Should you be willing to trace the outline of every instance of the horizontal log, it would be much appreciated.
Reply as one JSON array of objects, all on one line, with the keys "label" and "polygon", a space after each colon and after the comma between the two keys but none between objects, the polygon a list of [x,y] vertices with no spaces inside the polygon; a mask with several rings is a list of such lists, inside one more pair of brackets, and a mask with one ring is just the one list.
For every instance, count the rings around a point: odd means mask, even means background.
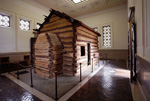
[{"label": "horizontal log", "polygon": [[77,39],[76,42],[76,43],[79,42],[84,42],[89,43],[93,43],[97,44],[97,42],[90,41],[86,40]]},{"label": "horizontal log", "polygon": [[87,60],[87,58],[83,59],[77,59],[77,63],[80,63],[88,61]]},{"label": "horizontal log", "polygon": [[65,23],[69,23],[68,22],[66,19],[62,18],[61,19],[55,20],[51,22],[47,23],[43,25],[44,28],[49,27],[55,26],[59,24]]},{"label": "horizontal log", "polygon": [[81,30],[92,35],[97,37],[97,34],[81,26],[77,27],[77,29]]},{"label": "horizontal log", "polygon": [[96,40],[97,42],[97,38],[92,38],[88,36],[80,34],[81,33],[77,33],[77,36],[80,36],[85,38],[89,40]]},{"label": "horizontal log", "polygon": [[69,38],[67,39],[61,39],[61,42],[73,42],[73,38]]},{"label": "horizontal log", "polygon": [[81,40],[86,41],[93,42],[97,43],[97,40],[92,39],[82,36],[78,35],[77,38],[77,40]]},{"label": "horizontal log", "polygon": [[73,39],[73,35],[72,37],[73,33],[71,36],[65,36],[67,35],[59,36],[61,40],[66,39]]},{"label": "horizontal log", "polygon": [[73,58],[63,58],[63,62],[72,62],[73,64]]},{"label": "horizontal log", "polygon": [[71,73],[72,75],[72,70],[70,69],[63,69],[63,72],[66,73]]},{"label": "horizontal log", "polygon": [[68,44],[64,43],[63,44],[64,48],[69,48],[73,47],[73,43],[66,43]]},{"label": "horizontal log", "polygon": [[35,49],[35,53],[45,53],[49,54],[49,50],[47,49],[48,50],[42,49]]},{"label": "horizontal log", "polygon": [[92,33],[88,33],[84,31],[77,28],[77,30],[76,34],[79,35],[83,35],[83,36],[92,38],[97,40],[99,38],[96,36],[90,34]]},{"label": "horizontal log", "polygon": [[53,60],[53,64],[58,64],[63,63],[63,59],[55,59],[57,60]]},{"label": "horizontal log", "polygon": [[61,34],[65,34],[70,32],[74,33],[73,32],[72,26],[70,26],[66,27],[60,28],[53,30],[48,31],[54,34],[59,34],[57,35]]},{"label": "horizontal log", "polygon": [[73,62],[74,61],[63,61],[63,65],[68,65],[72,66]]},{"label": "horizontal log", "polygon": [[67,54],[63,54],[64,57],[69,57],[73,58],[73,53],[69,53]]},{"label": "horizontal log", "polygon": [[[38,61],[33,62],[36,64],[34,65],[38,65],[42,67],[47,67],[47,69],[50,63],[41,62],[40,60],[40,62]],[[52,61],[51,62],[52,64]]]},{"label": "horizontal log", "polygon": [[55,72],[55,69],[59,68],[62,69],[63,65],[61,62],[60,64],[56,64],[51,67],[53,71],[54,70]]},{"label": "horizontal log", "polygon": [[42,77],[47,78],[53,78],[55,76],[54,72],[48,73],[50,72],[46,72],[40,69],[35,68],[34,71],[36,74]]},{"label": "horizontal log", "polygon": [[48,57],[35,57],[36,60],[41,61],[45,61],[45,62],[49,61],[50,58]]},{"label": "horizontal log", "polygon": [[59,17],[57,15],[53,14],[53,16],[52,14],[50,18],[57,17]]},{"label": "horizontal log", "polygon": [[97,49],[99,48],[95,46],[91,46],[91,49]]},{"label": "horizontal log", "polygon": [[65,22],[67,23],[63,23],[49,27],[45,27],[40,29],[40,31],[45,31],[49,30],[50,31],[58,29],[63,29],[64,28],[71,27],[73,25],[69,22]]},{"label": "horizontal log", "polygon": [[86,46],[88,42],[76,41],[75,45],[78,46]]},{"label": "horizontal log", "polygon": [[91,50],[91,53],[97,53],[99,51],[97,50]]},{"label": "horizontal log", "polygon": [[94,44],[91,44],[91,47],[98,47],[98,43]]},{"label": "horizontal log", "polygon": [[58,20],[61,19],[59,16],[51,16],[49,20],[50,23]]},{"label": "horizontal log", "polygon": [[37,39],[36,40],[37,42],[41,40],[48,41],[44,39],[47,39],[47,37],[45,33],[41,33],[43,34],[39,34]]},{"label": "horizontal log", "polygon": [[73,48],[64,48],[63,51],[68,52],[73,51]]},{"label": "horizontal log", "polygon": [[41,41],[36,41],[34,45],[35,47],[35,48],[39,46],[39,47],[43,45],[43,47],[45,47],[49,46],[50,48],[50,45],[48,41],[49,40],[43,42]]},{"label": "horizontal log", "polygon": [[50,68],[42,67],[38,65],[35,65],[35,68],[40,69],[47,72],[51,71],[51,69]]},{"label": "horizontal log", "polygon": [[63,57],[63,55],[61,54],[59,55],[55,55],[54,54],[53,59],[62,59]]},{"label": "horizontal log", "polygon": [[49,56],[49,53],[35,53],[35,56]]}]

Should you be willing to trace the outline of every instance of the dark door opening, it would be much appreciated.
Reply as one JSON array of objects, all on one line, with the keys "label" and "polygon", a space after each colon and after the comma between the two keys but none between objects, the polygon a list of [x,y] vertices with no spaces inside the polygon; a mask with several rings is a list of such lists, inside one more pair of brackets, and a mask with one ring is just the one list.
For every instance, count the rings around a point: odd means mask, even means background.
[{"label": "dark door opening", "polygon": [[88,43],[87,46],[88,60],[88,65],[89,65],[92,63],[90,62],[91,60],[90,48],[90,43]]}]

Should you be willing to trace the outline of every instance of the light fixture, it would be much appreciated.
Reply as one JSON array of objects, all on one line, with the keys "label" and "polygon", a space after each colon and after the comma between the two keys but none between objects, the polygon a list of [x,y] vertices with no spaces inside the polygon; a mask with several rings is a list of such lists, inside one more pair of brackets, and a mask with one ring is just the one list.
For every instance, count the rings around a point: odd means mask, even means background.
[{"label": "light fixture", "polygon": [[74,4],[80,3],[84,1],[88,1],[86,0],[72,0],[72,2],[76,3]]}]

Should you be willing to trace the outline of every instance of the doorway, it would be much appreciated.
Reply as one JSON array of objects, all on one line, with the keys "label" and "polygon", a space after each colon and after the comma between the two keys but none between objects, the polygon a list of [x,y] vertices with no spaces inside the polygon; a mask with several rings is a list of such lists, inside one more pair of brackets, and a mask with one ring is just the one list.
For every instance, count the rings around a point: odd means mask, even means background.
[{"label": "doorway", "polygon": [[90,65],[92,63],[90,62],[91,60],[90,48],[90,43],[88,43],[87,46],[87,50],[88,56],[87,54],[88,58],[88,65]]}]

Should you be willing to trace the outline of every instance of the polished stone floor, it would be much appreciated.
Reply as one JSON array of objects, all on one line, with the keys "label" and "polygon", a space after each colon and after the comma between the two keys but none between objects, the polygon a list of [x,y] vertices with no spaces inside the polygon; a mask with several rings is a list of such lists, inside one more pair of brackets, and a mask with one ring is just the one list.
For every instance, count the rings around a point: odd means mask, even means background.
[{"label": "polished stone floor", "polygon": [[18,85],[6,77],[5,76],[1,76],[0,79],[0,101],[42,101],[36,97],[23,88]]},{"label": "polished stone floor", "polygon": [[[33,88],[50,97],[53,99],[55,99],[55,81],[54,77],[53,79],[48,79],[41,77],[37,75],[33,72],[32,71],[33,79]],[[65,94],[79,83],[80,83],[80,79],[79,74],[75,76],[64,74],[62,74],[57,77],[58,84],[57,85],[58,89],[57,87],[58,93],[58,98],[60,98]],[[29,69],[22,69],[24,70],[20,70],[19,75],[20,73],[19,78],[19,80],[30,86],[31,84],[30,77],[30,73]],[[91,74],[91,68],[87,68],[87,70],[82,72],[82,79],[84,79],[89,75]],[[16,71],[12,72],[9,74],[13,76],[16,78],[17,78]],[[94,66],[94,70],[96,70],[98,67],[99,66]],[[103,61],[100,61],[100,64],[103,64]]]},{"label": "polished stone floor", "polygon": [[[88,76],[86,79],[88,78],[89,81],[87,81],[85,79],[75,87],[74,86],[74,90],[70,96],[70,92],[71,90],[59,99],[59,101],[66,101],[68,98],[68,101],[133,101],[130,85],[129,78],[129,70],[126,69],[126,61],[120,60],[110,60],[104,65],[103,69],[101,66],[101,69],[95,70],[94,69],[95,73],[89,74],[94,76]],[[34,92],[32,92],[32,90],[36,88],[36,81],[42,88],[46,88],[42,86],[43,85],[40,78],[40,83],[34,76],[34,88],[29,91],[23,86],[21,86],[17,85],[19,80],[14,80],[18,82],[14,82],[7,78],[9,76],[14,78],[16,77],[9,75],[11,74],[7,74],[7,77],[3,76],[0,79],[0,101],[42,101],[40,100],[41,98],[43,101],[54,101],[54,97],[52,97],[53,99],[50,100],[50,98],[44,98],[48,96],[43,95],[41,95],[45,93],[44,92],[36,89],[42,93]],[[69,86],[61,86],[65,84],[62,83],[69,84],[65,82],[67,81],[67,82],[73,79],[68,79],[68,81],[64,75],[62,80],[62,77],[57,78],[64,82],[61,83],[61,85],[57,85],[63,89],[58,88],[59,94],[58,92],[59,95],[61,90],[65,90],[69,88]],[[20,80],[25,81],[28,77],[24,76],[29,73],[28,71],[27,73],[20,74]],[[47,86],[44,84],[46,87],[49,86],[51,81],[45,80],[43,82],[47,82]],[[25,82],[30,88],[30,80],[26,80],[29,82]],[[79,77],[77,77],[76,82],[79,82]],[[50,90],[51,89],[44,89],[45,91],[46,92]],[[31,95],[30,91],[31,92],[33,93]],[[85,83],[82,82],[86,81]],[[43,100],[44,99],[46,99],[48,100],[44,100]],[[53,81],[52,84],[54,83]]]},{"label": "polished stone floor", "polygon": [[94,76],[80,89],[73,95],[67,100],[69,101],[131,101],[133,100],[130,86],[129,77],[129,72],[126,68],[126,61],[116,60],[112,60],[108,62],[104,68],[103,68]]}]

